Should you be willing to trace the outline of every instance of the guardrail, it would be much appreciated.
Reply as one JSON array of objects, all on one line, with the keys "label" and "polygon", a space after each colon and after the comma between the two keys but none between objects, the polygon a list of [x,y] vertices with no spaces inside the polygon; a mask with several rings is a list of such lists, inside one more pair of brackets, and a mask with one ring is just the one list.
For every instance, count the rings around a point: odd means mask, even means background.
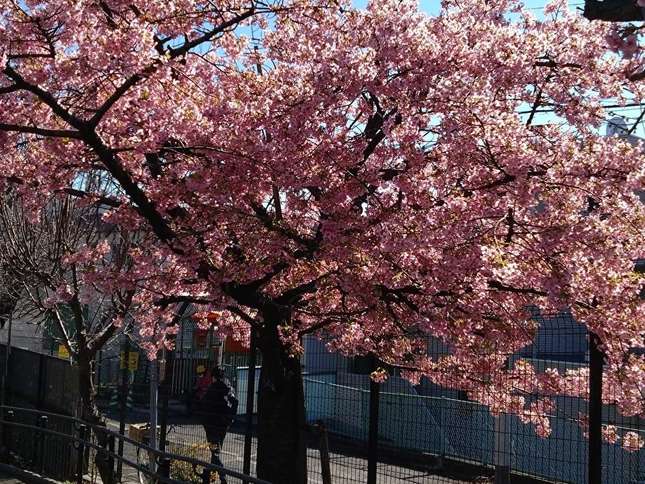
[{"label": "guardrail", "polygon": [[[17,450],[24,455],[17,455],[22,461],[21,466],[41,475],[47,476],[48,453],[66,454],[75,465],[74,478],[78,484],[83,484],[86,471],[91,464],[90,452],[98,453],[107,458],[107,466],[115,475],[115,464],[135,470],[141,483],[164,483],[173,484],[183,482],[187,479],[174,479],[171,474],[171,468],[178,463],[193,470],[193,482],[211,483],[212,474],[217,474],[222,478],[233,478],[244,483],[255,484],[272,484],[266,481],[214,464],[189,457],[167,452],[163,452],[131,438],[98,425],[89,424],[77,418],[33,409],[7,406],[0,407],[0,422],[1,438],[5,449],[16,452],[16,441],[14,432],[21,431],[20,440],[33,442],[26,452],[24,448]],[[127,444],[136,457],[120,455],[115,450],[119,441]],[[70,433],[54,429],[49,426],[52,421],[68,423],[63,428],[71,429]],[[18,420],[18,414],[28,416],[25,423]],[[141,460],[156,462],[148,468]],[[57,439],[59,446],[51,445],[52,439]],[[96,443],[100,440],[108,444],[103,446]],[[145,459],[138,458],[145,455]]]}]

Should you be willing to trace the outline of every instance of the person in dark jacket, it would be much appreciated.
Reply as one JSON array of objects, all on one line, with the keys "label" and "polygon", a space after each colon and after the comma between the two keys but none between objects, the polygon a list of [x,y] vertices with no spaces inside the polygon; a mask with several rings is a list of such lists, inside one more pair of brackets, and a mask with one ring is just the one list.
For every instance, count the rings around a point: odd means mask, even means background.
[{"label": "person in dark jacket", "polygon": [[[225,377],[221,369],[215,368],[212,372],[213,377],[212,382],[208,387],[201,399],[198,400],[199,403],[196,409],[196,413],[205,430],[206,436],[211,452],[211,463],[223,467],[224,466],[220,458],[220,454],[226,434],[233,420],[233,416],[236,410],[236,400],[233,389],[229,382]],[[226,484],[225,476],[220,475],[221,484]]]}]

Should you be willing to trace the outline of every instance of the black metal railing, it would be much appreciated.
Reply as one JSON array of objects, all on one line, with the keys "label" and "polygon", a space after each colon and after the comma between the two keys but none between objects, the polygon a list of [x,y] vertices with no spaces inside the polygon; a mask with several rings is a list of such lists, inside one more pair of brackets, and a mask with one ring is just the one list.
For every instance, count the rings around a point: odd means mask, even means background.
[{"label": "black metal railing", "polygon": [[[45,476],[74,481],[81,484],[96,475],[96,458],[106,459],[107,468],[119,481],[130,481],[128,474],[136,474],[136,480],[148,483],[166,483],[191,482],[208,484],[215,475],[230,481],[254,484],[271,484],[266,481],[201,460],[155,449],[143,443],[99,425],[93,425],[76,418],[33,409],[6,406],[0,408],[0,427],[2,443],[11,462],[23,469]],[[120,440],[125,450],[122,455],[115,451]],[[173,476],[173,469],[184,469],[181,476]],[[119,461],[124,472],[118,477],[116,470]],[[53,464],[56,460],[65,464],[56,468]],[[154,466],[147,465],[149,461],[156,462]]]}]

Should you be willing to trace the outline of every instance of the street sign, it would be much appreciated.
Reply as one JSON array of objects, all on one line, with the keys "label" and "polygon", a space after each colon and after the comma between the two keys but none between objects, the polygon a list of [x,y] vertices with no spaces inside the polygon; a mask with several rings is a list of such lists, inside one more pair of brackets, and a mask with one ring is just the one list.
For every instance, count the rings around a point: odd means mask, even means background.
[{"label": "street sign", "polygon": [[59,344],[58,349],[58,357],[65,359],[69,359],[70,358],[70,354],[66,346],[62,344]]}]

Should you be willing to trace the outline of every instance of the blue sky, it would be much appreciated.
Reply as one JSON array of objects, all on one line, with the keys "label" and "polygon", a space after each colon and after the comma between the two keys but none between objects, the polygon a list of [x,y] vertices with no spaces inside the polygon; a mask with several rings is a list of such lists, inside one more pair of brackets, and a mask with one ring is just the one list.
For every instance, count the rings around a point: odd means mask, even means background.
[{"label": "blue sky", "polygon": [[[420,0],[421,8],[429,13],[435,13],[439,11],[440,4],[440,0]],[[525,4],[529,8],[536,9],[536,15],[544,6],[548,0],[525,0]],[[569,0],[568,4],[572,7],[582,7],[584,0]],[[357,6],[365,6],[368,0],[354,0],[354,4]]]}]

